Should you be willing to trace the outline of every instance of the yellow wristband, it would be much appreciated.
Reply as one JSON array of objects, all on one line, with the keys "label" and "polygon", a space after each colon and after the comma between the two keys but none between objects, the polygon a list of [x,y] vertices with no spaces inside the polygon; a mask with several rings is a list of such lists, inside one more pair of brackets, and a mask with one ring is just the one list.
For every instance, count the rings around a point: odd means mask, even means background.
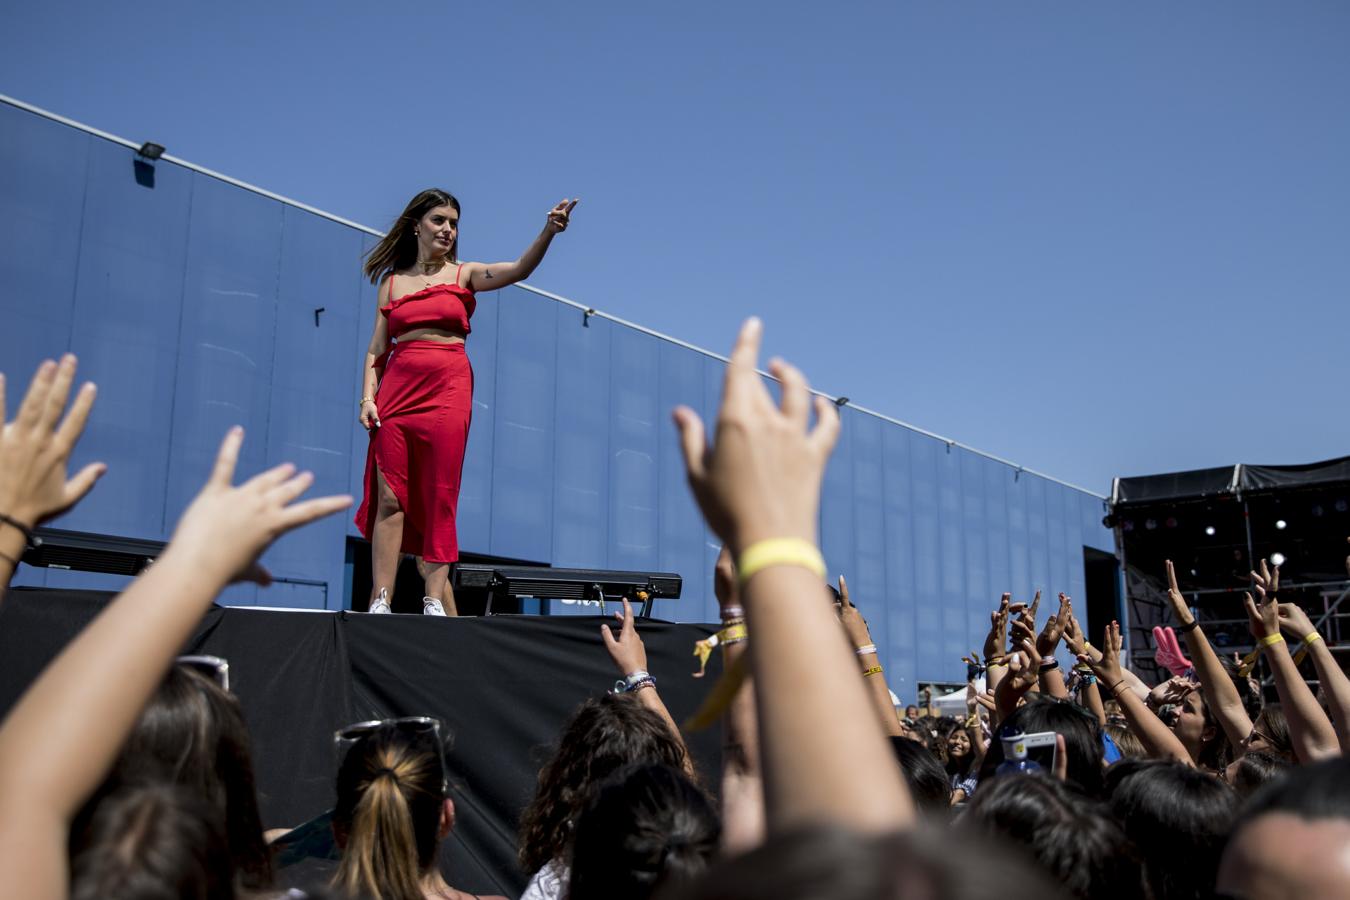
[{"label": "yellow wristband", "polygon": [[879,665],[875,665],[863,671],[863,676],[866,677],[881,674],[883,671],[883,667]]},{"label": "yellow wristband", "polygon": [[1283,643],[1285,640],[1282,634],[1277,633],[1260,639],[1260,644],[1267,646],[1272,646],[1279,643]]},{"label": "yellow wristband", "polygon": [[777,538],[759,541],[744,550],[739,558],[737,569],[741,585],[745,585],[754,575],[767,568],[778,566],[795,566],[808,569],[823,579],[826,574],[826,565],[818,548],[810,542],[799,538]]},{"label": "yellow wristband", "polygon": [[729,626],[716,633],[720,643],[736,642],[747,639],[748,633],[745,623],[737,623]]},{"label": "yellow wristband", "polygon": [[1322,639],[1319,633],[1315,631],[1311,632],[1303,638],[1304,643],[1309,644]]}]

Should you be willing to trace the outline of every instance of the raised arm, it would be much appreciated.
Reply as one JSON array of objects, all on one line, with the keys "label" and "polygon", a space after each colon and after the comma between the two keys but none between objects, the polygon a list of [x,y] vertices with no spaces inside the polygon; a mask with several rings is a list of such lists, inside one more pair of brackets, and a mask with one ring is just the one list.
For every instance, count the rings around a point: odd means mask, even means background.
[{"label": "raised arm", "polygon": [[467,280],[467,286],[476,291],[488,291],[500,289],[521,281],[530,276],[542,261],[555,235],[565,231],[569,223],[571,213],[579,201],[575,199],[564,199],[549,212],[545,227],[520,257],[513,261],[494,263],[465,263],[462,277]]},{"label": "raised arm", "polygon": [[879,719],[886,734],[890,736],[900,736],[902,732],[901,724],[890,695],[875,643],[870,634],[870,630],[858,609],[852,604],[844,576],[840,575],[838,582],[841,601],[840,608],[840,619],[850,643],[855,649]]},{"label": "raised arm", "polygon": [[67,834],[72,817],[106,774],[125,739],[177,653],[220,590],[237,577],[248,577],[265,583],[270,579],[254,561],[273,540],[291,529],[349,506],[351,497],[331,497],[294,503],[313,481],[309,473],[299,474],[288,464],[264,472],[237,488],[231,485],[243,433],[235,427],[222,442],[211,477],[180,520],[172,540],[158,560],[71,642],[23,695],[0,729],[0,866],[14,896],[35,898],[67,896]]},{"label": "raised arm", "polygon": [[[881,832],[911,823],[914,815],[912,802],[857,668],[856,654],[844,638],[822,582],[825,567],[816,542],[821,479],[840,429],[836,407],[820,396],[813,401],[803,374],[780,360],[771,361],[769,370],[782,384],[781,405],[776,406],[756,371],[761,332],[759,320],[751,319],[743,327],[729,361],[713,445],[708,447],[703,421],[687,406],[675,410],[688,477],[695,496],[711,528],[734,550],[742,583],[741,595],[754,645],[752,659],[770,831],[781,832],[799,825],[828,823]],[[808,427],[813,406],[817,424]]]},{"label": "raised arm", "polygon": [[58,363],[49,360],[39,365],[13,421],[7,420],[4,374],[0,374],[0,600],[1,604],[33,528],[64,513],[87,494],[107,468],[101,463],[90,463],[73,477],[67,478],[67,462],[84,428],[97,391],[92,383],[82,385],[69,412],[65,411],[77,367],[76,357],[68,354]]},{"label": "raised arm", "polygon": [[1336,733],[1292,659],[1287,644],[1280,632],[1278,592],[1278,566],[1272,573],[1263,559],[1260,573],[1252,572],[1259,600],[1255,602],[1249,593],[1244,594],[1244,603],[1248,614],[1251,633],[1261,647],[1273,673],[1276,688],[1288,722],[1291,740],[1300,763],[1307,764],[1339,754],[1340,748]]},{"label": "raised arm", "polygon": [[685,750],[684,768],[691,777],[695,774],[693,762],[681,732],[657,691],[655,681],[647,670],[647,658],[644,644],[635,627],[635,618],[629,600],[625,597],[622,602],[623,612],[614,614],[620,625],[620,633],[616,639],[608,623],[601,625],[600,631],[606,649],[617,669],[624,678],[628,691],[634,691],[640,703],[658,714],[666,724],[672,734]]},{"label": "raised arm", "polygon": [[1105,630],[1100,658],[1094,661],[1087,653],[1079,659],[1089,664],[1105,689],[1119,704],[1132,730],[1152,757],[1180,762],[1193,767],[1194,763],[1181,741],[1147,706],[1127,684],[1119,658],[1122,642],[1118,622],[1112,622]]},{"label": "raised arm", "polygon": [[[747,677],[728,706],[724,718],[722,769],[722,849],[728,856],[744,852],[762,844],[766,830],[763,782],[755,707],[753,677]],[[729,549],[723,546],[715,567],[715,591],[724,628],[744,623],[744,610],[741,606],[734,563]],[[724,671],[743,665],[748,639],[721,641]]]},{"label": "raised arm", "polygon": [[1253,727],[1236,687],[1189,608],[1178,587],[1173,564],[1169,559],[1165,564],[1168,583],[1168,601],[1178,625],[1177,630],[1184,634],[1197,677],[1209,707],[1214,712],[1232,747],[1238,749],[1245,746]]},{"label": "raised arm", "polygon": [[1070,598],[1065,593],[1059,593],[1060,606],[1056,614],[1048,617],[1046,624],[1037,638],[1037,650],[1042,660],[1039,669],[1039,682],[1040,690],[1047,695],[1065,699],[1069,697],[1055,652],[1067,626],[1072,611]]},{"label": "raised arm", "polygon": [[1295,604],[1283,603],[1278,606],[1281,631],[1295,641],[1302,641],[1313,661],[1322,689],[1326,696],[1333,725],[1343,754],[1350,745],[1350,681],[1305,612]]}]

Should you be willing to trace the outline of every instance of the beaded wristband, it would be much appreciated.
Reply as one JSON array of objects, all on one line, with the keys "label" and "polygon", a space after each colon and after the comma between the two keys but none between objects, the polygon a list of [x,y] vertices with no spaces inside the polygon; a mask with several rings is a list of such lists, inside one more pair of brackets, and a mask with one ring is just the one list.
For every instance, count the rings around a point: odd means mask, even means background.
[{"label": "beaded wristband", "polygon": [[743,607],[738,605],[732,605],[722,609],[720,614],[724,622],[733,619],[743,619],[745,612]]},{"label": "beaded wristband", "polygon": [[870,644],[863,645],[856,648],[855,653],[859,656],[877,653],[877,646],[873,643],[868,643]]},{"label": "beaded wristband", "polygon": [[810,542],[799,538],[773,538],[757,542],[743,551],[737,565],[740,583],[744,586],[754,575],[767,568],[779,566],[795,566],[805,568],[822,578],[826,576],[826,565],[818,548]]},{"label": "beaded wristband", "polygon": [[1260,643],[1265,646],[1272,646],[1279,643],[1283,643],[1285,640],[1282,634],[1277,633],[1272,635],[1268,635],[1260,639]]},{"label": "beaded wristband", "polygon": [[875,665],[863,671],[863,676],[866,677],[881,674],[883,671],[883,667],[879,665]]}]

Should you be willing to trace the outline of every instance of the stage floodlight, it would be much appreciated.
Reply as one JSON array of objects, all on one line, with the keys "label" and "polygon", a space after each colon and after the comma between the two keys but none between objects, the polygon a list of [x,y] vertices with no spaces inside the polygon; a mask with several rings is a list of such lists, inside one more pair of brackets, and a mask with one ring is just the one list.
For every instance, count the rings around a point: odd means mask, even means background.
[{"label": "stage floodlight", "polygon": [[165,146],[156,143],[147,141],[143,143],[137,151],[137,155],[149,160],[157,160],[161,158],[165,151]]},{"label": "stage floodlight", "polygon": [[1204,531],[1207,536],[1213,536],[1217,533],[1215,527],[1211,525],[1205,527]]},{"label": "stage floodlight", "polygon": [[1275,522],[1275,528],[1278,530],[1284,530],[1287,526],[1287,521],[1280,519]]},{"label": "stage floodlight", "polygon": [[1152,518],[1150,518],[1145,521],[1145,528],[1150,531],[1156,529],[1158,524],[1156,520]]},{"label": "stage floodlight", "polygon": [[1343,513],[1350,509],[1350,503],[1348,503],[1346,499],[1342,498],[1335,501],[1334,507],[1337,512]]},{"label": "stage floodlight", "polygon": [[1270,555],[1269,559],[1272,565],[1279,566],[1283,565],[1286,560],[1286,556],[1279,552],[1275,552]]}]

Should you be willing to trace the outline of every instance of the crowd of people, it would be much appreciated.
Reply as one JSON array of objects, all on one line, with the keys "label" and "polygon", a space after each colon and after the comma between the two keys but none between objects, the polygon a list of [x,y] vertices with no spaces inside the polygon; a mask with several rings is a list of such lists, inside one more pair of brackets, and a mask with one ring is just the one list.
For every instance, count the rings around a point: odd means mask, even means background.
[{"label": "crowd of people", "polygon": [[[714,582],[723,621],[714,645],[724,665],[703,714],[720,720],[724,744],[720,771],[699,771],[663,702],[630,607],[599,636],[622,679],[615,691],[584,700],[564,724],[519,822],[518,859],[529,900],[621,898],[1157,898],[1350,897],[1350,682],[1303,609],[1279,602],[1279,570],[1258,566],[1246,604],[1251,631],[1273,680],[1274,693],[1213,651],[1168,568],[1170,610],[1187,649],[1174,648],[1174,677],[1152,686],[1122,664],[1121,628],[1112,622],[1093,645],[1064,594],[1053,611],[1001,597],[981,652],[971,655],[964,717],[896,707],[865,620],[844,583],[828,591],[816,534],[822,475],[839,431],[838,413],[785,361],[768,363],[783,391],[775,403],[757,372],[762,326],[752,318],[736,338],[713,433],[686,407],[673,412],[691,487],[710,528],[725,542]],[[285,463],[235,485],[242,432],[226,434],[206,483],[181,517],[165,553],[73,640],[23,694],[0,728],[0,895],[30,898],[469,898],[444,880],[437,862],[457,819],[442,723],[429,717],[357,723],[338,730],[331,836],[340,858],[331,880],[301,889],[278,889],[277,857],[260,817],[248,731],[220,661],[175,656],[220,591],[234,580],[269,581],[258,557],[277,537],[351,505],[349,496],[302,499],[313,478]],[[71,475],[67,464],[96,397],[91,384],[71,396],[77,361],[71,357],[41,365],[11,420],[0,399],[0,601],[33,530],[76,504],[104,471],[98,463]],[[1289,647],[1302,642],[1318,675],[1317,693],[1304,680]],[[1061,644],[1077,663],[1060,665]]]}]

